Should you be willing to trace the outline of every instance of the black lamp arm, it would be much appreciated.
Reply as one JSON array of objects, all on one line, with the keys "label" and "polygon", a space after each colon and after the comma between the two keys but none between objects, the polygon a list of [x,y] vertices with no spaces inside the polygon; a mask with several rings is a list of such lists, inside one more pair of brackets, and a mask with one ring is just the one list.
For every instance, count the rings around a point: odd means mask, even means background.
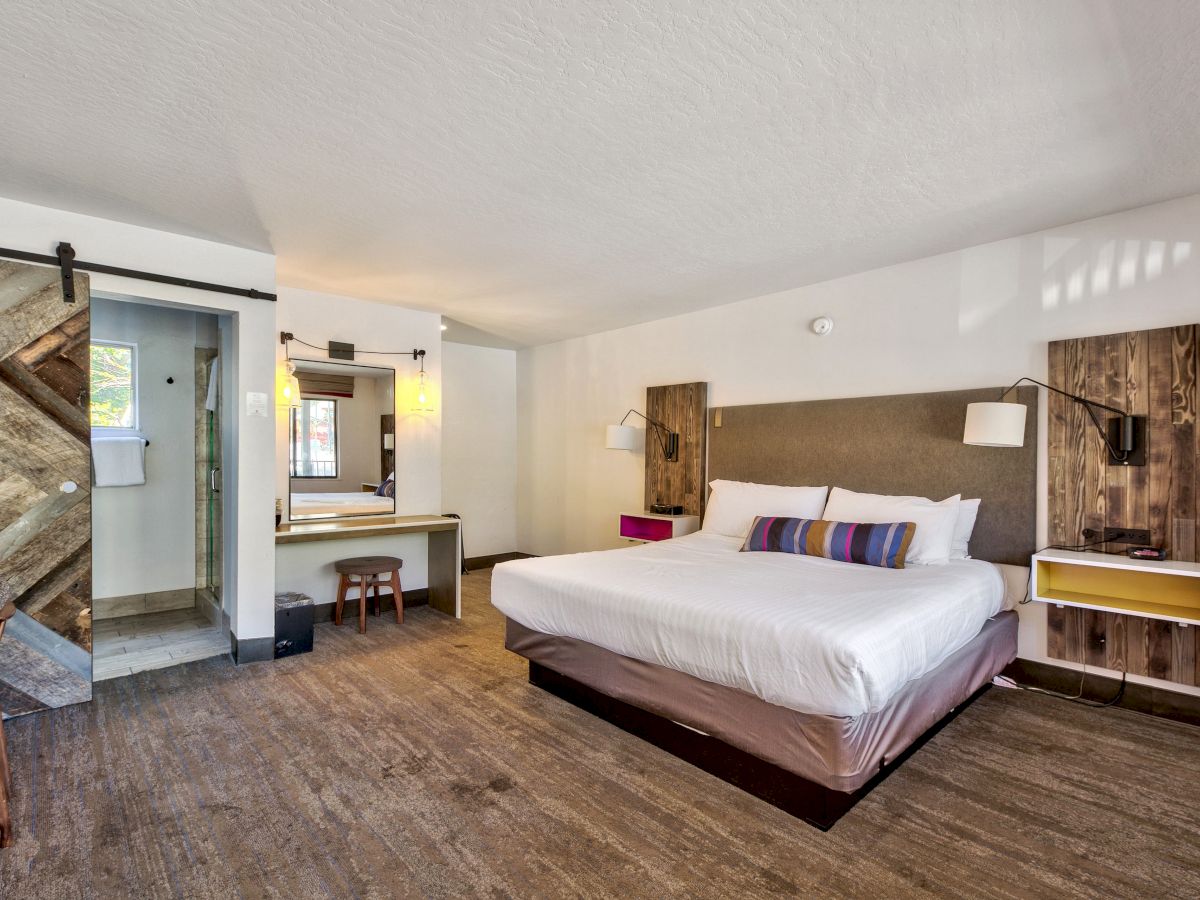
[{"label": "black lamp arm", "polygon": [[1122,443],[1127,443],[1124,435],[1129,434],[1131,440],[1131,415],[1123,410],[1076,395],[1028,377],[1022,377],[1001,393],[1000,400],[1003,401],[1021,382],[1029,382],[1066,397],[1082,405],[1100,434],[1107,449],[1115,460],[1124,461],[1130,456],[1131,448],[1119,450],[1113,446],[1103,425],[1095,413],[1096,407],[1116,414],[1122,418]]},{"label": "black lamp arm", "polygon": [[673,442],[669,439],[675,434],[669,427],[662,423],[652,419],[634,409],[630,409],[621,420],[620,425],[624,425],[630,414],[639,416],[654,428],[654,432],[666,459],[673,460],[676,451],[671,448]]}]

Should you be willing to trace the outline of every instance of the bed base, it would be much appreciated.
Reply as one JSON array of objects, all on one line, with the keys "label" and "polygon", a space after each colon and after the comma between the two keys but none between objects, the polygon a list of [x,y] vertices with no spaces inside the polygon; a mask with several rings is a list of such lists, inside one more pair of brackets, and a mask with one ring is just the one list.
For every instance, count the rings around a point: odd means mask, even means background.
[{"label": "bed base", "polygon": [[926,731],[898,756],[879,770],[866,784],[852,792],[837,791],[795,774],[713,737],[610,696],[534,661],[529,660],[529,683],[619,728],[823,831],[827,831],[856,804],[992,685],[988,681]]}]

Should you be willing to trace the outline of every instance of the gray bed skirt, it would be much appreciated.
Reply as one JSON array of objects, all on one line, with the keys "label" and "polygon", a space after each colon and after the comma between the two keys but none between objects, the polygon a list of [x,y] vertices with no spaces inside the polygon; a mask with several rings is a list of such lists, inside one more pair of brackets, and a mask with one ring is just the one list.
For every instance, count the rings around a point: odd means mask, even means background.
[{"label": "gray bed skirt", "polygon": [[976,637],[927,674],[904,685],[884,708],[852,718],[807,714],[772,704],[746,692],[708,682],[675,670],[623,656],[584,641],[539,633],[507,618],[505,648],[609,696],[707,734],[781,768],[836,791],[854,792],[1015,659],[1017,646],[1017,613],[1008,610],[990,619]]}]

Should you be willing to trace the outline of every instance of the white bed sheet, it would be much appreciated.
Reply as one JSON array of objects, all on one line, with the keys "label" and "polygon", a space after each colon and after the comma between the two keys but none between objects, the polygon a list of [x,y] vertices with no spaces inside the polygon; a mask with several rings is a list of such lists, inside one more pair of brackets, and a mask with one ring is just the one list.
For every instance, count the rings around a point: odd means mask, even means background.
[{"label": "white bed sheet", "polygon": [[384,513],[394,512],[394,499],[390,497],[380,497],[371,493],[359,492],[334,492],[326,493],[304,492],[295,492],[290,495],[290,515],[354,515]]},{"label": "white bed sheet", "polygon": [[977,559],[952,560],[949,564],[893,570],[784,553],[739,552],[739,538],[702,532],[677,539],[625,549],[511,561],[494,567],[491,602],[505,615],[536,631],[586,641],[614,652],[752,693],[766,701],[807,713],[851,717],[882,708],[903,684],[928,672],[977,635],[986,621],[1005,607],[1004,579],[996,566]]}]

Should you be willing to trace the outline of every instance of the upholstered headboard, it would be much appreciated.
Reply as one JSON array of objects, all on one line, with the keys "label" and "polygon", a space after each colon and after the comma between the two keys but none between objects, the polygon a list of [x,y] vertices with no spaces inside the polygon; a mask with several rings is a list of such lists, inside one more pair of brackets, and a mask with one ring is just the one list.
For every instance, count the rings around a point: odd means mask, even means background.
[{"label": "upholstered headboard", "polygon": [[992,448],[963,445],[962,438],[966,407],[972,401],[995,401],[1003,388],[987,389],[713,408],[709,412],[709,478],[786,485],[830,485],[863,492],[921,496],[940,499],[956,493],[983,501],[969,548],[972,556],[994,562],[1027,565],[1035,548],[1037,388],[1019,388],[1018,399],[1028,407],[1023,448]]}]

